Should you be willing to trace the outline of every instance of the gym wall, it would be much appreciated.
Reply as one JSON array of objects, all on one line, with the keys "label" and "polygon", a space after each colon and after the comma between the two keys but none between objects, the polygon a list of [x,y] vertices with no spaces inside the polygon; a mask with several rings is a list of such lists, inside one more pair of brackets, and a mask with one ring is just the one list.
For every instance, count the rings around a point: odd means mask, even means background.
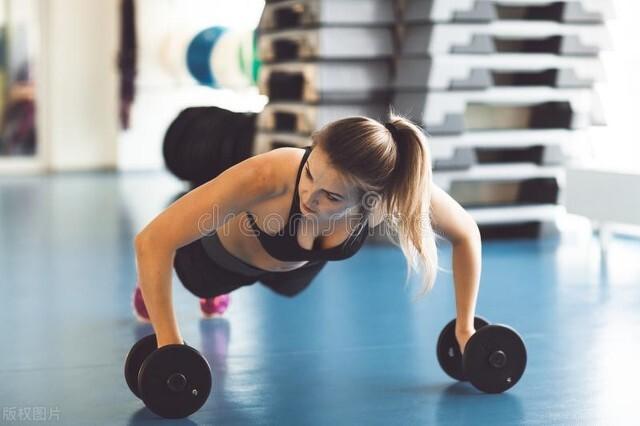
[{"label": "gym wall", "polygon": [[136,96],[131,113],[131,128],[121,132],[118,141],[118,169],[123,170],[159,170],[164,168],[162,156],[162,140],[169,124],[183,109],[192,106],[217,106],[235,111],[261,111],[268,99],[259,94],[257,88],[253,87],[243,90],[218,89],[199,84],[187,70],[186,49],[189,42],[200,31],[215,26],[219,26],[239,31],[252,29],[256,27],[264,5],[264,0],[243,0],[230,2],[217,0],[139,0],[135,2],[138,50],[138,74],[136,78]]}]

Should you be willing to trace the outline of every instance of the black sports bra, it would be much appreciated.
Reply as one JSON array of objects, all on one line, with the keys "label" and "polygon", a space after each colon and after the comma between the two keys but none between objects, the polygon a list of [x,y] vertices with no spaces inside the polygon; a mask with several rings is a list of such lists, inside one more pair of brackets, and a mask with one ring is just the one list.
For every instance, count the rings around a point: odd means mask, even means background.
[{"label": "black sports bra", "polygon": [[252,213],[246,212],[250,224],[265,251],[274,258],[283,261],[341,260],[353,256],[363,244],[366,239],[368,232],[367,220],[363,217],[359,223],[355,226],[350,236],[340,245],[326,249],[316,247],[319,240],[315,241],[312,249],[306,249],[300,246],[297,239],[297,227],[301,222],[302,216],[299,207],[298,187],[302,170],[311,151],[311,147],[305,147],[305,152],[297,173],[294,194],[287,221],[283,229],[275,235],[269,235],[258,227]]}]

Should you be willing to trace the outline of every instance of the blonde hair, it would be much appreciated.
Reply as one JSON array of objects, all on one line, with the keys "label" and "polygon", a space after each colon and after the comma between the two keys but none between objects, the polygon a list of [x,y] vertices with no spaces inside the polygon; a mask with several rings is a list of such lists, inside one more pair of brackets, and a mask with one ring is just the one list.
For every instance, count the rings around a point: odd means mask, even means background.
[{"label": "blonde hair", "polygon": [[379,205],[384,217],[382,225],[394,244],[400,247],[407,261],[406,287],[413,271],[422,273],[423,281],[420,296],[427,294],[433,287],[439,267],[436,239],[440,237],[433,231],[430,206],[432,181],[431,158],[425,134],[419,127],[408,119],[391,111],[385,124],[368,117],[354,116],[331,122],[312,134],[313,147],[320,146],[334,167],[360,190],[361,204],[365,211]]}]

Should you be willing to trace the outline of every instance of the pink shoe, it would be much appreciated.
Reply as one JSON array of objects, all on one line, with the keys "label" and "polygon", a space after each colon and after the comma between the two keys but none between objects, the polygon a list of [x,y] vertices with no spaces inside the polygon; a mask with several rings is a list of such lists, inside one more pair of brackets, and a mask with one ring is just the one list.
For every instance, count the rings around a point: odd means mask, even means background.
[{"label": "pink shoe", "polygon": [[200,304],[201,312],[205,318],[210,318],[217,315],[222,315],[227,309],[230,302],[230,294],[224,294],[211,298],[200,298]]},{"label": "pink shoe", "polygon": [[132,305],[133,303],[133,312],[137,319],[142,322],[146,323],[150,323],[149,315],[145,305],[140,287],[137,285],[133,295]]}]

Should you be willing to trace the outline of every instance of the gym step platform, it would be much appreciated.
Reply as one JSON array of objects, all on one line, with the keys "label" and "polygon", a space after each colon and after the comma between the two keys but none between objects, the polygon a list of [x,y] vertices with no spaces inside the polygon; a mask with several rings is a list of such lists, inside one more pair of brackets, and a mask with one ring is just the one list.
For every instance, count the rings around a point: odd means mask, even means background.
[{"label": "gym step platform", "polygon": [[478,227],[483,240],[529,239],[556,238],[560,236],[560,229],[557,223],[552,221],[543,222],[543,221],[534,220],[523,222],[509,222],[505,221],[496,223],[479,224]]},{"label": "gym step platform", "polygon": [[289,61],[320,60],[332,59],[339,60],[353,60],[390,58],[394,55],[393,34],[391,28],[341,27],[323,27],[315,29],[287,30],[260,35],[258,43],[258,49],[261,61],[265,63]]},{"label": "gym step platform", "polygon": [[604,80],[604,66],[598,57],[573,57],[544,54],[506,54],[472,55],[439,55],[432,57],[402,57],[398,63],[398,71],[392,83],[393,87],[398,90],[419,89],[442,90],[481,90],[493,87],[538,87],[571,88],[591,88],[596,83]]},{"label": "gym step platform", "polygon": [[[553,238],[559,236],[563,218],[566,217],[566,207],[558,205],[527,205],[518,206],[479,208],[472,208],[466,209],[478,225],[483,240],[514,239],[528,239]],[[369,231],[368,244],[389,244],[394,237],[394,233],[386,225],[382,224]]]},{"label": "gym step platform", "polygon": [[541,87],[501,87],[478,91],[429,91],[397,92],[394,97],[394,107],[415,121],[422,124],[428,134],[458,134],[468,131],[531,129],[579,129],[586,128],[592,124],[604,124],[604,118],[599,100],[591,90],[583,89],[560,89]]},{"label": "gym step platform", "polygon": [[478,165],[499,164],[514,164],[518,163],[533,164],[540,166],[558,165],[564,163],[566,156],[561,145],[534,145],[526,147],[517,147],[489,148],[479,146],[471,147],[457,148],[450,157],[445,157],[433,155],[432,167],[434,171],[457,170],[466,170]]},{"label": "gym step platform", "polygon": [[[507,141],[507,145],[502,146],[477,144],[479,145],[473,146],[462,144],[456,148],[450,140],[435,138],[429,138],[428,142],[432,158],[432,170],[439,171],[467,170],[479,165],[503,165],[530,164],[540,166],[554,166],[564,164],[565,160],[571,157],[571,151],[564,146],[560,141],[551,141],[544,145],[540,144],[528,146],[522,143],[518,146],[514,145],[512,141]],[[272,149],[283,147],[305,147],[311,143],[309,136],[285,132],[269,132],[261,131],[256,134],[254,141],[254,155],[268,151]]]},{"label": "gym step platform", "polygon": [[542,165],[551,165],[562,164],[565,160],[579,156],[584,149],[587,140],[585,132],[560,129],[543,130],[527,130],[483,132],[467,132],[459,135],[447,136],[427,136],[427,141],[432,158],[432,169],[437,170],[461,170],[480,164],[527,163]]},{"label": "gym step platform", "polygon": [[388,26],[394,23],[393,2],[388,0],[297,0],[293,1],[284,1],[265,4],[258,28],[261,33],[279,30],[309,28],[324,26],[356,26],[360,27],[371,26]]},{"label": "gym step platform", "polygon": [[328,102],[368,102],[373,101],[388,102],[392,94],[390,83],[390,62],[386,60],[374,60],[370,61],[291,62],[263,65],[260,71],[258,85],[260,93],[269,97],[270,102],[279,101],[296,101],[313,103]]},{"label": "gym step platform", "polygon": [[550,21],[581,24],[596,23],[602,22],[613,17],[613,6],[611,0],[409,0],[406,7],[405,20],[415,22],[489,22],[507,20],[525,20]]},{"label": "gym step platform", "polygon": [[538,206],[517,206],[475,209],[471,208],[467,210],[477,223],[483,240],[508,239],[522,238],[527,239],[536,239],[552,237],[559,237],[562,221],[566,214],[566,207],[559,205],[540,205]]},{"label": "gym step platform", "polygon": [[595,56],[603,50],[610,50],[611,44],[610,35],[604,25],[579,25],[561,24],[554,22],[522,21],[499,21],[483,24],[412,24],[406,26],[406,34],[401,48],[402,56],[416,56],[450,54],[540,53],[576,56]]},{"label": "gym step platform", "polygon": [[382,120],[388,108],[388,103],[348,104],[312,104],[292,102],[276,102],[267,104],[258,116],[257,126],[259,130],[286,132],[308,135],[330,122],[349,116],[365,116]]},{"label": "gym step platform", "polygon": [[540,204],[558,204],[560,188],[564,186],[565,172],[563,167],[544,166],[544,167],[526,164],[510,164],[506,165],[482,165],[474,166],[464,171],[433,171],[433,182],[447,192],[464,208]]}]

